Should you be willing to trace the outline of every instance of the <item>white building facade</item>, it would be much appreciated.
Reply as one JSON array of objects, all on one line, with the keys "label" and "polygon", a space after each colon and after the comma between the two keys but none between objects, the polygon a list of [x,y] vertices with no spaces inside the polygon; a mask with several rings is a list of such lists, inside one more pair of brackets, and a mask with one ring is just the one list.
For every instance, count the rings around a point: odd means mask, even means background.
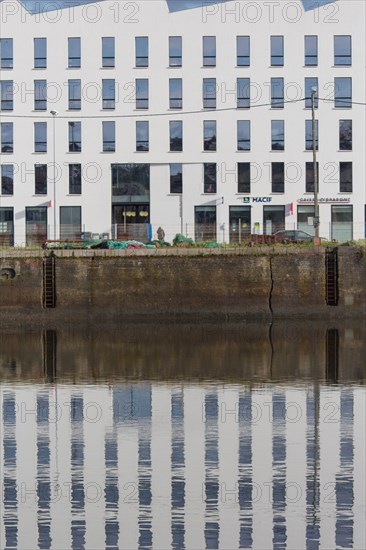
[{"label": "white building facade", "polygon": [[28,245],[50,239],[80,238],[81,234],[107,235],[111,238],[155,239],[160,225],[169,241],[179,232],[200,241],[239,242],[249,233],[273,233],[278,230],[298,228],[313,234],[314,194],[311,118],[311,88],[316,88],[317,151],[321,237],[344,241],[365,237],[365,64],[365,2],[342,0],[325,4],[296,0],[287,3],[231,1],[197,6],[198,2],[167,1],[37,2],[6,0],[0,3],[1,95],[1,154],[0,236],[3,244]]}]

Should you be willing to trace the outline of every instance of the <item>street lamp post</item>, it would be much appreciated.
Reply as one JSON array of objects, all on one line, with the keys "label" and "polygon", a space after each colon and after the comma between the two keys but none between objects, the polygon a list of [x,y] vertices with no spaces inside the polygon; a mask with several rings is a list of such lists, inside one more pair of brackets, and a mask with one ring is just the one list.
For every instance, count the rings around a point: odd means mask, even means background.
[{"label": "street lamp post", "polygon": [[52,115],[53,119],[53,201],[54,223],[53,238],[55,241],[57,236],[56,233],[56,142],[55,121],[56,117],[59,113],[55,110],[51,110],[50,113]]},{"label": "street lamp post", "polygon": [[312,140],[313,162],[313,170],[314,192],[314,214],[313,223],[315,230],[315,235],[314,244],[319,246],[319,227],[320,223],[319,214],[318,191],[318,175],[316,155],[316,131],[315,108],[315,97],[317,92],[317,88],[311,88],[311,97],[312,119]]}]

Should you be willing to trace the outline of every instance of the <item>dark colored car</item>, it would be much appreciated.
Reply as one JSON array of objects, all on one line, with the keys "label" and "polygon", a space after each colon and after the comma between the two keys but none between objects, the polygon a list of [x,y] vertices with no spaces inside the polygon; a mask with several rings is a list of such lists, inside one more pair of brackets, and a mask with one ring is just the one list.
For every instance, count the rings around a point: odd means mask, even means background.
[{"label": "dark colored car", "polygon": [[274,236],[276,242],[288,243],[289,242],[312,242],[314,237],[304,231],[298,230],[283,230],[275,233]]}]

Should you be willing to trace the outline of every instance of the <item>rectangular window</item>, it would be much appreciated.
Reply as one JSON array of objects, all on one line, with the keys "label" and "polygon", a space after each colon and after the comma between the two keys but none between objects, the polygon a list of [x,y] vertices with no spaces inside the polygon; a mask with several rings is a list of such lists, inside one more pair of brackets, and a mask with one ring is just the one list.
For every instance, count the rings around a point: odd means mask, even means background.
[{"label": "rectangular window", "polygon": [[148,50],[148,37],[136,37],[135,40],[135,55],[136,67],[148,67],[149,63]]},{"label": "rectangular window", "polygon": [[13,109],[13,95],[14,89],[12,80],[2,80],[1,82],[0,80],[1,94],[1,110],[5,110],[12,111]]},{"label": "rectangular window", "polygon": [[250,120],[238,120],[237,123],[237,151],[250,151],[251,147],[250,124]]},{"label": "rectangular window", "polygon": [[103,144],[103,152],[114,152],[115,150],[116,145],[115,138],[115,122],[113,121],[104,121],[102,122]]},{"label": "rectangular window", "polygon": [[244,163],[237,163],[237,175],[238,189],[238,193],[251,193],[251,176],[250,165],[249,161]]},{"label": "rectangular window", "polygon": [[203,81],[203,106],[204,108],[208,108],[215,109],[216,107],[216,79],[214,78],[204,78]]},{"label": "rectangular window", "polygon": [[47,81],[45,80],[35,80],[34,83],[34,109],[37,110],[47,110]]},{"label": "rectangular window", "polygon": [[68,82],[68,110],[81,110],[81,79],[69,79]]},{"label": "rectangular window", "polygon": [[352,78],[348,77],[337,77],[334,79],[335,83],[335,101],[334,106],[341,108],[352,108]]},{"label": "rectangular window", "polygon": [[283,120],[282,120],[271,120],[271,151],[283,151],[285,148],[284,122]]},{"label": "rectangular window", "polygon": [[[139,202],[149,203],[150,199],[150,164],[111,164],[112,174],[112,200],[118,203],[132,203],[136,201],[136,196],[139,196]],[[129,222],[123,214],[124,206],[113,206],[112,219],[113,223],[120,223],[124,221]],[[122,201],[119,197],[123,197]],[[148,223],[147,218],[145,223]]]},{"label": "rectangular window", "polygon": [[0,207],[0,234],[1,244],[4,246],[14,246],[14,210],[11,206],[10,208],[6,207]]},{"label": "rectangular window", "polygon": [[13,69],[13,38],[0,38],[0,69]]},{"label": "rectangular window", "polygon": [[147,121],[137,121],[136,124],[136,151],[149,151],[149,122]]},{"label": "rectangular window", "polygon": [[217,190],[217,170],[216,163],[204,163],[204,193],[211,193],[215,194]]},{"label": "rectangular window", "polygon": [[3,122],[5,123],[1,123],[1,153],[13,153],[14,151],[13,127],[13,122]]},{"label": "rectangular window", "polygon": [[[313,162],[306,162],[306,192],[309,193],[314,193],[314,167]],[[316,164],[317,168],[317,173],[318,189],[319,191],[319,163]]]},{"label": "rectangular window", "polygon": [[170,141],[170,151],[177,151],[179,152],[183,150],[183,125],[182,121],[169,121]]},{"label": "rectangular window", "polygon": [[348,66],[352,65],[352,52],[351,35],[345,35],[343,36],[334,36],[334,65]]},{"label": "rectangular window", "polygon": [[204,151],[216,151],[217,140],[216,135],[216,121],[205,121],[203,122],[204,136]]},{"label": "rectangular window", "polygon": [[271,78],[271,107],[274,108],[284,108],[284,79],[282,78]]},{"label": "rectangular window", "polygon": [[169,80],[169,109],[182,109],[183,105],[182,96],[182,78],[173,78]]},{"label": "rectangular window", "polygon": [[34,125],[34,151],[37,152],[47,152],[47,123],[45,122],[35,122]]},{"label": "rectangular window", "polygon": [[115,85],[115,79],[102,79],[102,110],[111,110],[115,109],[116,96]]},{"label": "rectangular window", "polygon": [[250,67],[250,36],[236,36],[237,54],[237,67]]},{"label": "rectangular window", "polygon": [[115,66],[115,38],[113,37],[102,37],[102,67],[106,68]]},{"label": "rectangular window", "polygon": [[318,37],[316,36],[311,35],[309,36],[305,36],[305,66],[317,66],[318,64]]},{"label": "rectangular window", "polygon": [[340,178],[340,193],[350,193],[353,191],[353,187],[352,182],[353,182],[352,173],[352,162],[340,162],[339,164]]},{"label": "rectangular window", "polygon": [[34,68],[46,68],[47,66],[47,39],[45,38],[34,38]]},{"label": "rectangular window", "polygon": [[250,108],[250,78],[237,78],[237,108]]},{"label": "rectangular window", "polygon": [[170,193],[175,194],[180,194],[184,191],[183,190],[182,164],[178,163],[173,163],[175,164],[170,164]]},{"label": "rectangular window", "polygon": [[136,109],[148,109],[149,107],[149,83],[148,79],[136,79],[135,83],[136,87]]},{"label": "rectangular window", "polygon": [[169,67],[182,67],[182,36],[169,36]]},{"label": "rectangular window", "polygon": [[75,194],[80,195],[82,190],[81,191],[82,179],[82,169],[81,164],[69,164],[69,194]]},{"label": "rectangular window", "polygon": [[272,193],[284,193],[285,189],[285,164],[282,162],[271,162],[272,180]]},{"label": "rectangular window", "polygon": [[7,165],[1,165],[1,194],[4,195],[13,195],[14,187],[14,167],[11,163]]},{"label": "rectangular window", "polygon": [[342,242],[351,241],[353,238],[353,206],[337,205],[331,205],[331,239]]},{"label": "rectangular window", "polygon": [[61,240],[80,239],[81,235],[81,207],[77,206],[60,206],[60,236]]},{"label": "rectangular window", "polygon": [[73,37],[68,39],[68,68],[80,68],[81,64],[81,41],[80,37]]},{"label": "rectangular window", "polygon": [[352,120],[340,120],[339,123],[339,149],[342,150],[346,150],[351,151],[352,149]]},{"label": "rectangular window", "polygon": [[38,195],[46,195],[47,193],[47,164],[36,164],[35,167],[35,194]]},{"label": "rectangular window", "polygon": [[315,89],[316,91],[314,101],[314,108],[318,109],[318,78],[316,77],[308,77],[306,78],[305,79],[305,108],[311,108],[312,106],[312,90]]},{"label": "rectangular window", "polygon": [[[312,120],[306,120],[305,123],[305,134],[306,150],[313,150],[313,145],[312,124]],[[315,120],[315,138],[316,150],[318,150],[319,144],[319,139],[318,126],[319,128],[318,120]]]},{"label": "rectangular window", "polygon": [[217,241],[217,231],[216,206],[195,206],[195,242],[210,241]]},{"label": "rectangular window", "polygon": [[73,121],[68,123],[69,133],[69,152],[81,152],[82,147],[81,144],[81,122],[77,122]]},{"label": "rectangular window", "polygon": [[284,37],[282,36],[271,36],[271,66],[283,66],[284,64]]},{"label": "rectangular window", "polygon": [[26,207],[26,245],[28,246],[36,244],[42,244],[47,238],[47,207]]},{"label": "rectangular window", "polygon": [[216,66],[216,37],[212,36],[204,36],[203,39],[203,66],[207,67],[208,66]]}]

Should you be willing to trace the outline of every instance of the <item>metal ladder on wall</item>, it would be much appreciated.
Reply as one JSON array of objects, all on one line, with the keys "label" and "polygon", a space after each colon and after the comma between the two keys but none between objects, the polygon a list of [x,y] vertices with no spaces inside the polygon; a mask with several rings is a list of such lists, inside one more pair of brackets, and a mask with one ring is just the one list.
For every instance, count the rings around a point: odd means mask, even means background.
[{"label": "metal ladder on wall", "polygon": [[338,304],[339,293],[338,284],[338,248],[327,248],[325,260],[326,264],[326,304],[330,306],[337,306]]},{"label": "metal ladder on wall", "polygon": [[43,258],[43,308],[56,308],[56,296],[55,273],[55,256],[52,254]]}]

